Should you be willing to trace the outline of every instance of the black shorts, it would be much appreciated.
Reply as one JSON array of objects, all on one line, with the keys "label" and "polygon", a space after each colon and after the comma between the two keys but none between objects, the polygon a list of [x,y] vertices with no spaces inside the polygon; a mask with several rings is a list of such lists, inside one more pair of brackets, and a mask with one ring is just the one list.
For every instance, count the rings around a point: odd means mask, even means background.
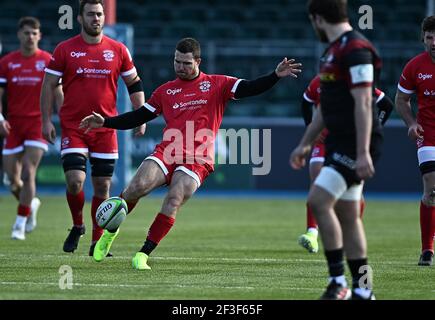
[{"label": "black shorts", "polygon": [[[352,135],[348,135],[334,136],[329,133],[325,141],[326,153],[324,166],[328,166],[333,168],[342,175],[346,182],[348,188],[355,184],[361,183],[361,179],[357,175],[355,170],[356,160],[356,136]],[[370,150],[370,154],[374,165],[380,157],[383,138],[382,133],[373,133],[371,137]]]}]

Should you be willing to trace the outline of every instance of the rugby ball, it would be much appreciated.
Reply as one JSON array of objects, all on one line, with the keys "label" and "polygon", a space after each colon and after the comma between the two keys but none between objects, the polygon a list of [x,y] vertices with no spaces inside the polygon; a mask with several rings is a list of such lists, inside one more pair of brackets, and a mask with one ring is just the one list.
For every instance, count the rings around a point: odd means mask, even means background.
[{"label": "rugby ball", "polygon": [[118,229],[121,224],[125,219],[128,212],[128,208],[127,204],[123,198],[117,197],[111,197],[102,202],[98,208],[96,212],[96,219],[97,223],[101,228],[110,230],[114,230]]}]

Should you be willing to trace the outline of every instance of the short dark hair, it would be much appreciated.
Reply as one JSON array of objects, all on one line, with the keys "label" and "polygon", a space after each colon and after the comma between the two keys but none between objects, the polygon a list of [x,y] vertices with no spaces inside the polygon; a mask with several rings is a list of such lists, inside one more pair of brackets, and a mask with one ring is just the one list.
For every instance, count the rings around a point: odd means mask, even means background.
[{"label": "short dark hair", "polygon": [[201,57],[201,51],[200,44],[196,39],[192,38],[183,38],[178,42],[176,46],[176,50],[184,54],[188,53],[192,53],[194,58],[197,59]]},{"label": "short dark hair", "polygon": [[79,15],[83,16],[84,6],[87,4],[101,4],[103,7],[104,9],[104,0],[79,0]]},{"label": "short dark hair", "polygon": [[348,17],[347,6],[347,0],[308,0],[308,11],[310,15],[318,15],[322,17],[329,23],[338,23],[345,22],[349,21]]},{"label": "short dark hair", "polygon": [[18,24],[18,30],[21,30],[24,26],[28,26],[34,29],[40,29],[41,27],[40,21],[37,18],[29,16],[27,16],[19,19]]},{"label": "short dark hair", "polygon": [[430,32],[434,32],[435,30],[435,15],[431,15],[433,16],[429,16],[424,19],[421,25],[421,39],[424,40],[424,34],[426,31]]}]

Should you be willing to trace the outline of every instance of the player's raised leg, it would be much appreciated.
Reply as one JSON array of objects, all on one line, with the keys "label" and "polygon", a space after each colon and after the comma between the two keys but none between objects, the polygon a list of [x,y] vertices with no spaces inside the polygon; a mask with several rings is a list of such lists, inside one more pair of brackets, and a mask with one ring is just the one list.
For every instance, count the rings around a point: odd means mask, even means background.
[{"label": "player's raised leg", "polygon": [[[318,228],[317,223],[311,208],[307,202],[306,206],[307,232],[299,236],[298,243],[310,253],[318,253]],[[313,182],[320,172],[324,162],[324,145],[317,144],[313,149],[312,156],[310,160],[309,170],[311,183]],[[319,152],[322,152],[319,157]],[[317,156],[313,156],[314,153]]]},{"label": "player's raised leg", "polygon": [[[136,173],[124,191],[122,192],[121,197],[127,202],[129,214],[132,210],[141,197],[145,196],[156,188],[165,184],[166,180],[165,174],[162,168],[153,160],[144,160]],[[94,260],[98,262],[102,261],[108,253],[115,239],[119,232],[119,228],[118,230],[104,230],[103,234],[96,244],[94,249],[93,256]]]},{"label": "player's raised leg", "polygon": [[175,171],[173,175],[171,183],[169,187],[168,193],[164,200],[161,210],[156,216],[154,221],[150,227],[148,233],[145,243],[138,253],[132,258],[132,265],[134,269],[143,270],[151,269],[150,268],[147,263],[148,258],[151,253],[168,233],[174,224],[177,213],[181,207],[194,193],[198,189],[200,181],[198,176],[193,172],[186,169],[186,172],[182,171]]}]

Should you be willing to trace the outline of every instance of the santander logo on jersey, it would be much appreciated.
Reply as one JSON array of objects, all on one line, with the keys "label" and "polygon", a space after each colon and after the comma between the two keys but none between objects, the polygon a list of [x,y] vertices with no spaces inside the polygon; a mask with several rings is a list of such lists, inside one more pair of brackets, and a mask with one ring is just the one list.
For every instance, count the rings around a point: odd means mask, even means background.
[{"label": "santander logo on jersey", "polygon": [[105,69],[87,68],[83,68],[79,67],[76,71],[77,74],[99,74],[106,75],[111,74],[111,70]]},{"label": "santander logo on jersey", "polygon": [[198,100],[193,100],[186,102],[175,103],[172,108],[175,109],[183,108],[188,107],[192,107],[188,109],[195,109],[207,104],[208,102],[209,101],[204,99],[200,99]]}]

